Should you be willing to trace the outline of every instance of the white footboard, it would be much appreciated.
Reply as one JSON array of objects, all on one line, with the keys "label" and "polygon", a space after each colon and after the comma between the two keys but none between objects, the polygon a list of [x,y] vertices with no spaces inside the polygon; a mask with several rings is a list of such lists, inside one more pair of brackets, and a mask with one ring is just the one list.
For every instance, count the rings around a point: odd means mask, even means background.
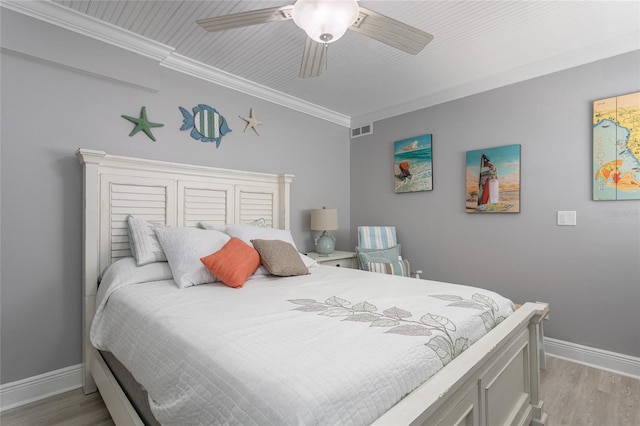
[{"label": "white footboard", "polygon": [[546,423],[546,415],[543,411],[543,404],[539,397],[539,360],[540,352],[538,347],[541,319],[548,308],[546,304],[527,303],[480,340],[451,362],[442,370],[402,400],[373,424],[378,425],[542,425]]},{"label": "white footboard", "polygon": [[[545,304],[527,303],[430,379],[402,400],[375,422],[374,425],[448,425],[545,425],[547,416],[543,411],[543,403],[539,398],[539,343],[540,321],[547,308]],[[91,372],[116,425],[142,425],[141,421],[97,351],[93,350],[91,360]]]}]

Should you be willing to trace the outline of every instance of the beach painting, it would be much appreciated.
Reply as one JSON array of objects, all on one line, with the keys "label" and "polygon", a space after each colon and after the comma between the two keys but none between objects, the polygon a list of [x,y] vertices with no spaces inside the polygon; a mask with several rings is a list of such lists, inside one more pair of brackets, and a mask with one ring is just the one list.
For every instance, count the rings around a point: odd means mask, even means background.
[{"label": "beach painting", "polygon": [[470,151],[466,152],[466,213],[520,213],[520,159],[521,145],[509,145],[505,146]]},{"label": "beach painting", "polygon": [[399,140],[394,142],[394,171],[395,193],[401,193],[433,190],[432,155],[432,134],[426,134],[420,136]]}]

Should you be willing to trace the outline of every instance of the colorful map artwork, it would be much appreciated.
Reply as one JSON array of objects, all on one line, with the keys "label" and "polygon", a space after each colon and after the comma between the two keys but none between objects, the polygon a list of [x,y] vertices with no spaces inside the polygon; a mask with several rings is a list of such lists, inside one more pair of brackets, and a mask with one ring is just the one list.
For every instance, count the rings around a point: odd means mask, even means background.
[{"label": "colorful map artwork", "polygon": [[593,200],[631,200],[640,199],[640,92],[631,94],[599,100],[593,102]]}]

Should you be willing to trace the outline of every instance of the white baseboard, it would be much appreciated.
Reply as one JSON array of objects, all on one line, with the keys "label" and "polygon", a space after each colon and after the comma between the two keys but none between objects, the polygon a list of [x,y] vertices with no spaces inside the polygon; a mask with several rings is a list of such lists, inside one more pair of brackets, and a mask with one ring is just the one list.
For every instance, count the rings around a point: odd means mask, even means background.
[{"label": "white baseboard", "polygon": [[0,388],[0,411],[3,411],[37,401],[55,395],[82,387],[82,364],[75,365],[21,380],[1,385]]},{"label": "white baseboard", "polygon": [[640,379],[640,358],[617,353],[605,350],[585,346],[561,340],[546,337],[544,338],[546,355],[563,359],[607,371],[637,379]]},{"label": "white baseboard", "polygon": [[[0,386],[0,412],[33,402],[58,394],[82,387],[82,363],[18,381],[6,384]],[[633,378],[640,379],[640,358],[626,355],[551,338],[544,337],[546,355],[570,361]]]}]

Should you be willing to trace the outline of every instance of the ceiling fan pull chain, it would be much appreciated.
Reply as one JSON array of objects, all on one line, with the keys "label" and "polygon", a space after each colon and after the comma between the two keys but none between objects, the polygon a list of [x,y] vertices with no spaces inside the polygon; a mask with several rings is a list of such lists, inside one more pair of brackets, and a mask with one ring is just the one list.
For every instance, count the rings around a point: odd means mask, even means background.
[{"label": "ceiling fan pull chain", "polygon": [[325,43],[324,46],[325,65],[325,71],[329,70],[328,69],[328,43]]}]

